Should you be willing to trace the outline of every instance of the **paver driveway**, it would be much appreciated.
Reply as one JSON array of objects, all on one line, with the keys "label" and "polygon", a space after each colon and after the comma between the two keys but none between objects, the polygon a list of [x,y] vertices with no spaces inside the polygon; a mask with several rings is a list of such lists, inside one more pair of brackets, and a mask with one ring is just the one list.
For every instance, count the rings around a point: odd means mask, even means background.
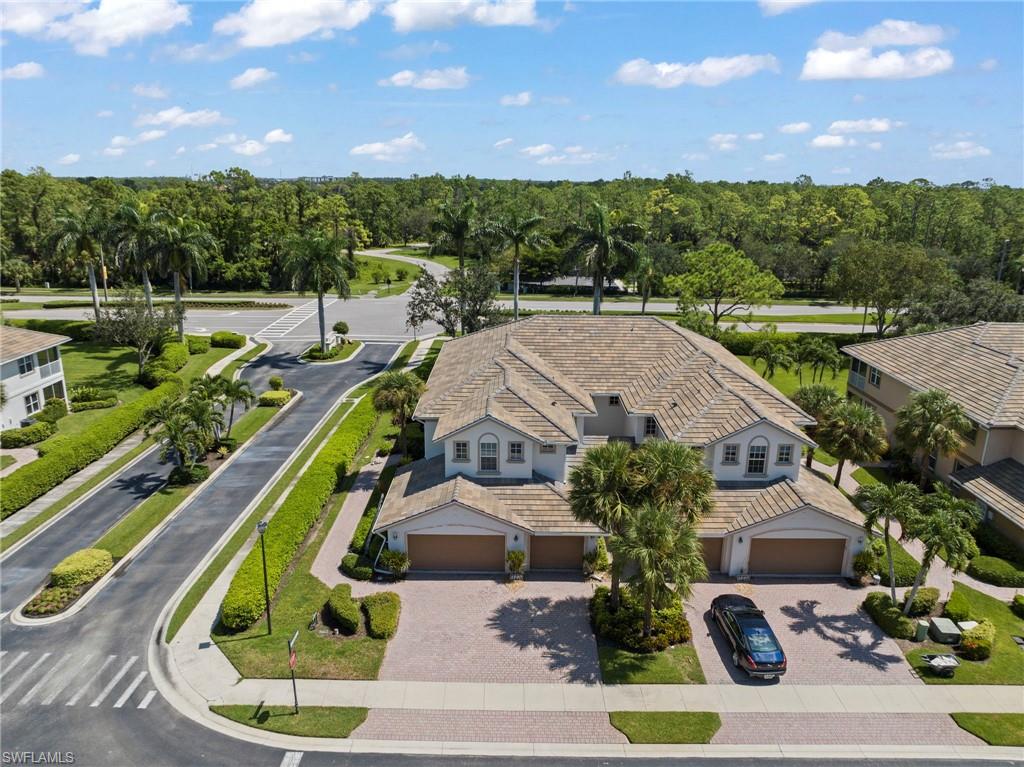
[{"label": "paver driveway", "polygon": [[589,625],[587,601],[594,587],[580,578],[532,578],[514,585],[495,578],[415,575],[397,586],[403,603],[398,633],[389,643],[379,678],[385,680],[422,681],[544,683],[573,682],[597,683],[600,679],[596,642]]},{"label": "paver driveway", "polygon": [[711,618],[709,608],[714,597],[722,593],[738,592],[753,599],[765,615],[780,641],[788,659],[787,673],[779,680],[784,684],[836,684],[840,685],[921,684],[913,675],[896,642],[884,634],[859,607],[868,590],[850,587],[844,582],[830,581],[758,580],[752,583],[715,582],[695,584],[687,611],[693,630],[694,642],[708,683],[772,684],[761,680],[749,680],[744,672],[732,667],[730,647]]}]

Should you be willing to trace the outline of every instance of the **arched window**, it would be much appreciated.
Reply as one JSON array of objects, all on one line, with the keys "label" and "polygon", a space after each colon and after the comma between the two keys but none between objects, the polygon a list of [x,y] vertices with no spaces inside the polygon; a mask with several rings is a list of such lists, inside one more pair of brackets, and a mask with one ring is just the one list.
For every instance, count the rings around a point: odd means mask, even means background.
[{"label": "arched window", "polygon": [[479,456],[479,471],[482,473],[497,473],[499,469],[498,464],[498,458],[499,440],[494,434],[485,434],[480,437],[478,454]]},{"label": "arched window", "polygon": [[769,445],[767,439],[763,437],[756,437],[749,443],[746,468],[746,474],[753,476],[761,476],[766,474],[767,460]]}]

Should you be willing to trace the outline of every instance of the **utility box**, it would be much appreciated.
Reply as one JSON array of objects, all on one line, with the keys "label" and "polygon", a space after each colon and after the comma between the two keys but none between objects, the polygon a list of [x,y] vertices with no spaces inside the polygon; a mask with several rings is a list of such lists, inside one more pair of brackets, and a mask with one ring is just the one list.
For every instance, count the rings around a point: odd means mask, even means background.
[{"label": "utility box", "polygon": [[914,641],[921,642],[927,638],[929,631],[929,623],[925,620],[917,620]]},{"label": "utility box", "polygon": [[939,643],[954,645],[959,643],[961,639],[961,631],[952,620],[945,618],[932,618],[930,621],[929,634],[933,640]]}]

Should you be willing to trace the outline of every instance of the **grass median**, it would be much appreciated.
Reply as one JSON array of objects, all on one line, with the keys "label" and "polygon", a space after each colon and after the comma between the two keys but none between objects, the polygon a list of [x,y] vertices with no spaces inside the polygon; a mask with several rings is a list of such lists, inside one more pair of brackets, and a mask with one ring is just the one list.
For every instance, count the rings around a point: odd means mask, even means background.
[{"label": "grass median", "polygon": [[684,712],[615,711],[609,713],[610,723],[625,735],[631,744],[708,744],[721,726],[720,715],[712,712]]},{"label": "grass median", "polygon": [[993,746],[1014,747],[1024,747],[1024,714],[1014,713],[954,713],[950,715],[958,726]]},{"label": "grass median", "polygon": [[302,706],[300,700],[300,709],[296,715],[292,706],[273,706],[229,705],[211,706],[209,710],[223,717],[244,725],[271,732],[295,736],[347,738],[353,730],[364,722],[368,713],[366,708],[350,707]]}]

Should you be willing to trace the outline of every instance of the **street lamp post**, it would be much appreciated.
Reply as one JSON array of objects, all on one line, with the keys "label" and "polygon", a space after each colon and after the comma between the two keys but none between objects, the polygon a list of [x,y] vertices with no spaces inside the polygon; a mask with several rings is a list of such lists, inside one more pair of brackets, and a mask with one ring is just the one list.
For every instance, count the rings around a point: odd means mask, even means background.
[{"label": "street lamp post", "polygon": [[267,615],[268,635],[272,634],[271,613],[270,599],[268,579],[266,559],[266,552],[264,535],[268,527],[268,523],[262,520],[257,523],[257,530],[260,536],[262,557],[265,598],[266,611]]}]

